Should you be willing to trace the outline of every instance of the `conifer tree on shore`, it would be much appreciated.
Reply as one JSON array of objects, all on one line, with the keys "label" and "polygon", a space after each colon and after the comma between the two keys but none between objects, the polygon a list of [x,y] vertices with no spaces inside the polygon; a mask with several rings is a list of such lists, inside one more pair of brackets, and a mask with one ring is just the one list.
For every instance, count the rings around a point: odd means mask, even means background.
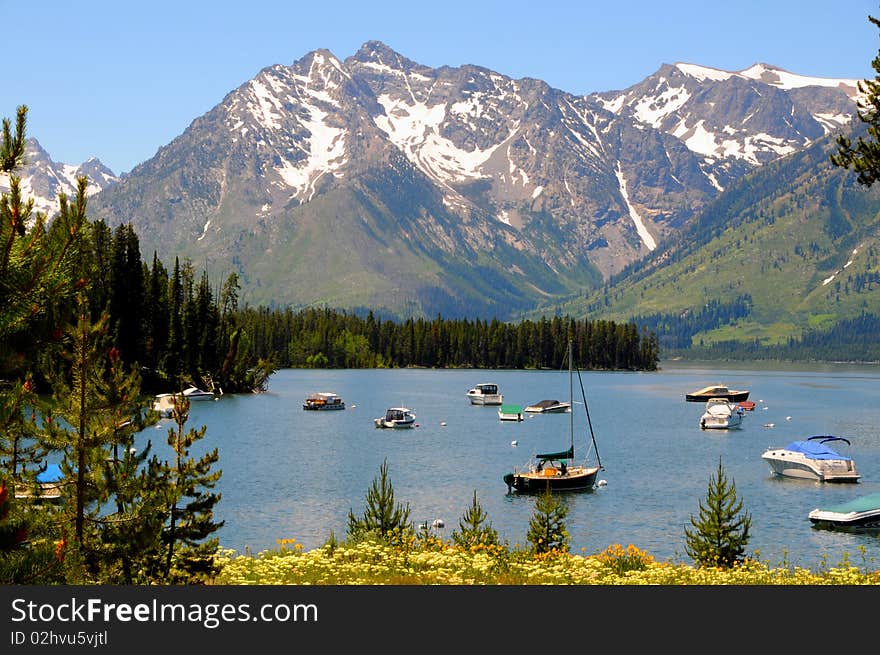
[{"label": "conifer tree on shore", "polygon": [[219,450],[215,448],[196,459],[189,454],[193,444],[205,436],[206,426],[196,429],[185,429],[189,416],[190,401],[181,393],[174,396],[174,426],[168,429],[168,444],[174,452],[174,459],[167,468],[168,483],[166,501],[168,509],[168,519],[163,529],[164,556],[163,575],[164,581],[171,584],[200,582],[206,580],[217,573],[214,562],[214,555],[219,547],[219,539],[210,536],[224,525],[224,521],[214,521],[214,509],[222,494],[212,491],[222,474],[222,470],[212,471],[212,467],[219,461]]},{"label": "conifer tree on shore", "polygon": [[699,566],[715,566],[728,568],[743,560],[745,549],[750,537],[751,517],[749,513],[743,510],[743,501],[737,497],[736,486],[732,478],[729,483],[720,459],[715,475],[710,477],[705,504],[701,500],[699,506],[699,518],[690,517],[690,528],[685,528],[686,544],[686,552]]}]

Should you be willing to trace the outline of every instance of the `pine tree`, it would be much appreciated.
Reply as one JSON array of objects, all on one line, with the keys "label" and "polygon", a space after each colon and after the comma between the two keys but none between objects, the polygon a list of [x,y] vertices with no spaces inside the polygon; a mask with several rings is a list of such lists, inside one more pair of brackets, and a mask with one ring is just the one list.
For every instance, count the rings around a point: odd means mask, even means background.
[{"label": "pine tree", "polygon": [[459,530],[454,530],[451,535],[454,545],[464,549],[470,549],[476,546],[499,545],[499,537],[491,522],[486,523],[488,517],[478,500],[476,491],[474,489],[472,503],[459,520]]},{"label": "pine tree", "polygon": [[33,361],[35,338],[34,328],[52,306],[68,297],[80,281],[73,278],[72,273],[85,221],[85,200],[86,178],[79,178],[77,196],[73,203],[69,203],[66,194],[59,194],[60,211],[47,230],[45,214],[33,212],[34,199],[23,199],[20,179],[14,172],[24,158],[27,106],[19,106],[14,136],[9,119],[3,119],[3,140],[0,146],[0,173],[9,173],[9,191],[0,197],[0,377],[7,378],[26,370]]},{"label": "pine tree", "polygon": [[568,512],[568,508],[561,497],[555,497],[549,489],[536,498],[535,511],[530,519],[527,540],[531,543],[535,553],[568,552],[570,539],[565,523]]},{"label": "pine tree", "polygon": [[[50,373],[55,407],[44,419],[43,443],[62,456],[61,466],[65,481],[64,494],[66,500],[58,510],[59,531],[69,545],[68,569],[72,581],[101,581],[113,567],[112,560],[123,562],[133,557],[131,550],[120,552],[121,539],[107,541],[107,535],[116,535],[124,523],[131,535],[149,527],[150,520],[145,516],[153,511],[155,490],[146,486],[136,487],[139,477],[137,471],[149,453],[149,445],[138,455],[134,446],[134,434],[147,426],[142,417],[146,408],[140,397],[140,380],[137,370],[125,374],[118,349],[110,345],[107,313],[92,323],[87,299],[81,294],[78,301],[78,320],[66,330],[60,359],[64,366],[58,366]],[[124,485],[120,483],[123,474],[128,478]]]},{"label": "pine tree", "polygon": [[143,361],[144,325],[144,306],[145,296],[144,279],[138,238],[133,228],[129,225],[119,225],[114,235],[111,251],[111,263],[109,309],[114,335],[114,342],[127,362]]},{"label": "pine tree", "polygon": [[190,402],[182,393],[174,396],[174,413],[175,427],[168,429],[168,442],[176,456],[168,470],[169,496],[165,499],[169,506],[169,519],[163,531],[165,547],[164,570],[165,580],[170,583],[185,583],[204,582],[217,573],[214,557],[219,547],[219,539],[209,537],[224,525],[224,521],[214,521],[214,508],[221,498],[221,494],[212,491],[223,471],[211,471],[213,465],[219,461],[219,452],[216,448],[197,459],[190,456],[190,447],[205,436],[206,426],[184,432],[188,419]]},{"label": "pine tree", "polygon": [[685,528],[687,554],[700,566],[715,566],[728,568],[742,561],[749,538],[751,515],[743,510],[743,501],[737,498],[736,485],[732,479],[729,484],[720,459],[718,469],[709,482],[705,504],[701,501],[699,507],[699,519],[690,516],[691,528]]},{"label": "pine tree", "polygon": [[408,502],[405,506],[395,503],[393,486],[388,476],[388,467],[386,459],[380,467],[379,474],[372,482],[365,499],[366,507],[361,517],[356,517],[351,509],[349,509],[347,535],[349,540],[354,542],[374,537],[395,545],[401,545],[407,542],[414,533],[410,520],[410,508]]},{"label": "pine tree", "polygon": [[168,339],[161,365],[175,389],[182,389],[183,361],[183,324],[182,317],[184,301],[184,294],[179,259],[175,258],[174,268],[170,278],[167,297],[169,322],[168,333]]},{"label": "pine tree", "polygon": [[99,379],[97,393],[105,408],[104,419],[112,433],[110,441],[112,454],[104,459],[103,473],[108,499],[97,525],[101,547],[100,577],[103,584],[135,584],[153,582],[150,572],[157,556],[161,551],[161,532],[166,516],[167,467],[162,467],[155,456],[149,459],[151,448],[150,440],[140,452],[135,446],[135,436],[159,419],[155,414],[148,411],[149,403],[141,401],[139,369],[126,372],[119,349],[112,347],[108,354],[108,369]]},{"label": "pine tree", "polygon": [[37,404],[31,367],[38,356],[47,328],[50,307],[66,300],[76,284],[72,271],[85,219],[85,178],[79,178],[77,198],[71,206],[63,193],[60,197],[60,211],[50,229],[46,229],[46,216],[33,210],[35,200],[23,198],[20,178],[14,173],[24,159],[27,107],[21,104],[18,108],[14,132],[9,119],[3,119],[0,149],[0,173],[9,174],[9,191],[0,197],[0,378],[5,381],[0,387],[0,440],[3,460],[0,464],[0,584],[33,584],[57,582],[61,579],[60,554],[56,557],[54,538],[40,513],[30,511],[14,498],[14,487],[22,481],[21,467],[35,465],[43,453],[28,445],[36,424],[33,412]]},{"label": "pine tree", "polygon": [[[873,80],[859,80],[858,88],[863,97],[858,100],[858,115],[862,123],[866,124],[867,138],[859,136],[854,147],[851,139],[843,135],[837,137],[838,152],[830,155],[831,162],[836,166],[847,169],[852,168],[857,174],[857,181],[861,184],[869,187],[880,178],[880,51],[872,62],[872,67],[877,74]],[[880,20],[869,15],[868,20],[880,29]]]}]

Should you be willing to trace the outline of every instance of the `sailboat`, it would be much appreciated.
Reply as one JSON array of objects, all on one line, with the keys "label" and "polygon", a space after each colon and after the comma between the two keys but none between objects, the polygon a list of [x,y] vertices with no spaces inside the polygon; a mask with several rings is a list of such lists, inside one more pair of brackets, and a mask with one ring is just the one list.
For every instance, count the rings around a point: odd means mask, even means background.
[{"label": "sailboat", "polygon": [[[535,454],[535,461],[525,470],[504,474],[503,479],[508,487],[508,492],[531,493],[550,491],[566,491],[585,490],[594,488],[599,471],[603,469],[598,457],[598,452],[586,402],[582,381],[578,369],[578,377],[594,450],[596,450],[597,465],[574,464],[574,420],[573,411],[569,413],[569,448],[563,451]],[[569,341],[568,353],[569,373],[569,395],[571,406],[573,406],[573,343]]]}]

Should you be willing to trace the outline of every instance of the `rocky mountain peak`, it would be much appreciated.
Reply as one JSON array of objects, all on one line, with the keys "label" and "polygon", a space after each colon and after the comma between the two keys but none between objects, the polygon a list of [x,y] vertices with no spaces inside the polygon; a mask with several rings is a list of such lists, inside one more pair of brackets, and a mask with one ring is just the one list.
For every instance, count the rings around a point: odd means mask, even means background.
[{"label": "rocky mountain peak", "polygon": [[93,214],[110,222],[138,218],[145,252],[157,251],[163,260],[183,255],[200,262],[206,257],[238,270],[250,300],[282,303],[414,307],[428,314],[464,313],[476,305],[502,317],[518,307],[595,285],[646,255],[688,223],[731,183],[755,168],[795,152],[852,120],[856,106],[837,82],[816,84],[762,63],[737,73],[687,63],[665,64],[653,75],[622,91],[576,96],[533,79],[514,79],[478,65],[431,68],[407,59],[380,41],[368,41],[343,62],[326,49],[313,50],[291,64],[267,67],[235,90],[116,186],[96,195]]}]

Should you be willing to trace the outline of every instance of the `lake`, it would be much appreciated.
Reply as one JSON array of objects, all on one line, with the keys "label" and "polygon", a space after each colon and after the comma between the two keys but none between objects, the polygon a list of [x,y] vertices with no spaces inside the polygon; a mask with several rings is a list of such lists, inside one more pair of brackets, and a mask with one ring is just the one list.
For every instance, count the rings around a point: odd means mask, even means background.
[{"label": "lake", "polygon": [[[685,551],[685,528],[706,496],[708,485],[720,462],[753,520],[747,551],[768,564],[813,568],[837,564],[846,556],[855,564],[880,568],[880,537],[813,529],[807,512],[880,490],[880,366],[710,365],[664,362],[658,372],[580,372],[603,469],[598,476],[605,483],[591,492],[565,494],[572,553],[593,554],[612,544],[633,544],[661,560],[691,562]],[[499,421],[496,407],[471,406],[464,393],[477,382],[497,382],[506,402],[527,405],[546,399],[569,400],[568,371],[496,370],[283,370],[272,375],[267,393],[224,396],[217,401],[193,402],[187,428],[207,426],[206,436],[192,452],[219,447],[222,497],[215,514],[226,523],[217,534],[223,547],[251,553],[277,548],[277,540],[294,538],[308,550],[322,545],[332,533],[345,539],[348,512],[363,513],[367,491],[385,460],[397,502],[410,505],[412,522],[442,520],[446,526],[435,531],[447,540],[470,504],[474,493],[503,540],[524,546],[536,497],[509,494],[502,475],[529,463],[535,453],[568,448],[569,414],[526,414],[522,422]],[[861,480],[855,484],[832,484],[773,477],[761,456],[765,449],[819,433],[849,438]],[[701,430],[698,423],[705,404],[685,402],[685,393],[713,383],[750,391],[756,405],[737,430]],[[417,413],[416,427],[403,430],[376,429],[372,420],[393,406],[405,406]],[[309,393],[329,390],[342,396],[348,406],[343,411],[303,411],[302,402]],[[589,432],[575,375],[575,456],[585,455]],[[145,431],[163,457],[169,420]]]}]

